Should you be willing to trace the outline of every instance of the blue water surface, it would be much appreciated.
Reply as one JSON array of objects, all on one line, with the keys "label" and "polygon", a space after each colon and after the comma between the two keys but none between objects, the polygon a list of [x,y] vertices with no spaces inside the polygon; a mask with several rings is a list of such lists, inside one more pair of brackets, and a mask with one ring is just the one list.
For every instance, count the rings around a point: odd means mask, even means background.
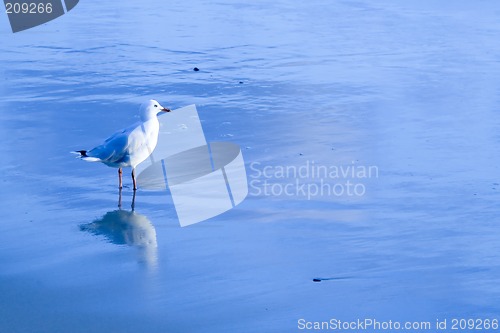
[{"label": "blue water surface", "polygon": [[[300,332],[298,320],[315,321],[373,319],[381,321],[448,321],[448,332],[452,318],[500,319],[499,134],[500,122],[500,4],[496,1],[367,1],[196,1],[82,1],[71,12],[44,25],[13,35],[6,15],[0,15],[0,157],[2,217],[0,224],[0,332]],[[80,161],[69,154],[72,150],[92,148],[114,131],[136,121],[138,106],[150,97],[173,109],[196,103],[208,141],[230,141],[242,146],[249,181],[256,180],[247,199],[232,211],[193,226],[180,228],[169,192],[137,191],[134,213],[130,207],[133,197],[128,170],[119,211],[116,169]],[[379,173],[356,181],[365,187],[363,196],[262,194],[264,179],[281,186],[294,179],[258,174],[265,166],[298,168],[310,164],[329,166],[375,166]],[[310,175],[300,181],[317,185],[321,180]]]}]

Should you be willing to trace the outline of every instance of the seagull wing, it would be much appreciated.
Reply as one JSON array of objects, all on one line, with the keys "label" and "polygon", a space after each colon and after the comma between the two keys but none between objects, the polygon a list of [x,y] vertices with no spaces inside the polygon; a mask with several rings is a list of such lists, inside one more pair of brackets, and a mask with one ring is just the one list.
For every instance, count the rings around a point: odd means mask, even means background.
[{"label": "seagull wing", "polygon": [[111,136],[102,144],[94,148],[87,152],[88,157],[94,157],[99,159],[103,162],[110,163],[118,163],[125,160],[128,156],[129,152],[129,136],[137,126],[136,123],[132,126],[117,132]]}]

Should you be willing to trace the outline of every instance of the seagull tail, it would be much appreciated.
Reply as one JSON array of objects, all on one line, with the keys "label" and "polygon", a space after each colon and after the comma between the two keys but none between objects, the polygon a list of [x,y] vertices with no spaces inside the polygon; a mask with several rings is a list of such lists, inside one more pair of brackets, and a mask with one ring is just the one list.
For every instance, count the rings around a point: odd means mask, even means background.
[{"label": "seagull tail", "polygon": [[102,161],[98,158],[87,156],[87,151],[85,150],[82,150],[78,151],[74,151],[70,153],[76,154],[78,155],[77,158],[79,158],[88,162],[98,162]]}]

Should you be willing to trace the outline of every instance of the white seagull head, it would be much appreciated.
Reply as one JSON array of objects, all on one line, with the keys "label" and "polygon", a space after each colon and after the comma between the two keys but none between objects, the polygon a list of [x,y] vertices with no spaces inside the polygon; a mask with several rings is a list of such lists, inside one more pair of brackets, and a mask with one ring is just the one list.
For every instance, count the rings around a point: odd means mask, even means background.
[{"label": "white seagull head", "polygon": [[142,104],[140,109],[141,113],[141,119],[145,121],[154,117],[160,112],[170,112],[171,110],[162,106],[158,101],[154,100],[149,100],[149,101]]}]

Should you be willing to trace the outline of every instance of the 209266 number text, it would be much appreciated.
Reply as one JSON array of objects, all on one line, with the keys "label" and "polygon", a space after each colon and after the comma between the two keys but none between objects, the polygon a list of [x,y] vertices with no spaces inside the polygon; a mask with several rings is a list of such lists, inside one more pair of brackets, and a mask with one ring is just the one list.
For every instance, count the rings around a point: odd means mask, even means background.
[{"label": "209266 number text", "polygon": [[17,3],[11,3],[7,2],[9,3],[5,3],[6,11],[7,14],[42,14],[46,13],[48,14],[52,13],[53,8],[51,3],[38,3],[30,2],[32,3],[25,2],[21,3],[15,2]]}]

